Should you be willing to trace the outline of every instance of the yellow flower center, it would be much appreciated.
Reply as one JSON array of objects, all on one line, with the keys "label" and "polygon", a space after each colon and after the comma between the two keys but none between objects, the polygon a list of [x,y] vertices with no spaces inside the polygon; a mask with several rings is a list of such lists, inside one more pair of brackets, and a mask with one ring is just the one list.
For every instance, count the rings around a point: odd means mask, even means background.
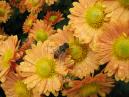
[{"label": "yellow flower center", "polygon": [[30,18],[28,21],[27,19],[27,25],[31,27],[33,22]]},{"label": "yellow flower center", "polygon": [[81,45],[77,43],[73,43],[69,44],[70,53],[72,57],[72,59],[73,59],[78,62],[79,61],[83,60],[86,56],[87,54],[87,48],[84,48],[83,45]]},{"label": "yellow flower center", "polygon": [[102,6],[102,4],[98,3],[88,9],[86,12],[86,13],[85,17],[86,21],[88,24],[89,25],[94,28],[99,28],[103,25],[105,16],[104,9]]},{"label": "yellow flower center", "polygon": [[46,32],[42,29],[38,29],[40,30],[37,30],[35,34],[36,34],[36,37],[35,37],[37,41],[43,41],[47,40],[48,36],[47,32]]},{"label": "yellow flower center", "polygon": [[120,59],[128,59],[129,57],[129,37],[120,37],[117,39],[116,40],[113,45],[113,52],[116,57]]},{"label": "yellow flower center", "polygon": [[121,5],[126,8],[129,8],[129,0],[118,0]]},{"label": "yellow flower center", "polygon": [[100,86],[99,85],[95,83],[92,83],[81,87],[79,91],[79,95],[82,97],[88,97],[97,93],[100,88]]},{"label": "yellow flower center", "polygon": [[4,16],[5,14],[5,9],[1,8],[0,9],[0,16]]},{"label": "yellow flower center", "polygon": [[39,0],[29,0],[29,1],[32,5],[34,7],[38,5],[39,4]]},{"label": "yellow flower center", "polygon": [[7,68],[8,66],[9,68],[9,62],[11,59],[12,57],[13,59],[13,51],[10,49],[8,49],[4,54],[2,57],[2,59],[3,65],[2,63],[3,67]]},{"label": "yellow flower center", "polygon": [[55,15],[52,16],[48,19],[51,21],[55,21],[57,18],[57,16],[53,16]]},{"label": "yellow flower center", "polygon": [[21,81],[17,81],[14,86],[14,90],[17,96],[20,97],[30,97],[30,93],[27,89],[27,86]]},{"label": "yellow flower center", "polygon": [[70,47],[72,58],[76,60],[81,58],[83,54],[82,48],[80,46],[76,45],[73,45]]},{"label": "yellow flower center", "polygon": [[36,73],[42,78],[47,78],[53,75],[55,71],[55,62],[51,59],[45,58],[41,58],[43,59],[40,59],[37,61],[35,67],[36,65]]}]

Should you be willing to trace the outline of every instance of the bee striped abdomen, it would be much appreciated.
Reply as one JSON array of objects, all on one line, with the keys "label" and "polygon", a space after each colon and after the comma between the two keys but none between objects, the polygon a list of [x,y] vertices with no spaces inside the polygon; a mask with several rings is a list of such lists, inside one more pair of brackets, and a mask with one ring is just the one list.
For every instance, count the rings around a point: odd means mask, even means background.
[{"label": "bee striped abdomen", "polygon": [[59,58],[59,56],[66,52],[66,51],[69,47],[68,43],[64,43],[63,45],[59,46],[59,48],[55,51],[54,56],[55,59]]}]

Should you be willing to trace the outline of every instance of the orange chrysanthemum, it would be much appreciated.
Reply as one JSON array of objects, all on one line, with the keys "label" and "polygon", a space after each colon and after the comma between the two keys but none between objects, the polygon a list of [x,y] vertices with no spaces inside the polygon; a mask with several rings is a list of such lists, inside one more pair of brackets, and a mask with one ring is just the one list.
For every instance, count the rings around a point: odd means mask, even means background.
[{"label": "orange chrysanthemum", "polygon": [[[70,25],[68,26],[64,26],[63,30],[58,29],[57,32],[59,32],[49,37],[44,43],[49,51],[52,55],[53,56],[54,56],[54,52],[56,52],[59,48],[59,47],[65,43],[68,43],[69,47],[68,49],[68,53],[66,54],[66,58],[65,60],[65,58],[63,58],[68,68],[69,67],[73,69],[71,70],[70,70],[73,75],[78,77],[81,78],[85,77],[86,76],[90,75],[90,73],[94,73],[94,70],[98,69],[99,65],[99,64],[96,57],[94,56],[94,52],[90,49],[89,49],[88,45],[85,45],[79,44],[79,41],[74,41],[73,32],[74,34],[74,29],[72,29]],[[67,60],[69,62],[66,62],[66,60]],[[62,56],[61,57],[62,59]],[[68,60],[67,59],[70,59]]]},{"label": "orange chrysanthemum", "polygon": [[45,4],[46,2],[49,6],[55,3],[56,2],[58,1],[56,0],[45,0]]},{"label": "orange chrysanthemum", "polygon": [[25,0],[25,3],[23,4],[25,4],[28,11],[34,13],[39,13],[41,11],[42,7],[44,4],[44,0]]},{"label": "orange chrysanthemum", "polygon": [[16,74],[12,72],[9,72],[6,77],[6,81],[3,83],[1,84],[3,85],[1,85],[4,91],[5,91],[6,97],[33,97],[31,91],[27,90],[27,86],[24,84],[22,80],[23,78]]},{"label": "orange chrysanthemum", "polygon": [[0,41],[0,49],[1,47],[0,52],[0,80],[4,80],[2,79],[6,77],[5,76],[8,72],[11,66],[11,61],[13,58],[15,54],[17,47],[16,49],[18,40],[17,36],[9,36],[6,40],[2,41]]},{"label": "orange chrysanthemum", "polygon": [[[59,61],[64,62],[64,64],[68,67],[69,67],[74,64],[74,62],[71,58],[71,55],[68,55],[68,47],[65,51],[61,51],[60,48],[60,46],[64,45],[64,44],[69,42],[69,41],[73,40],[73,34],[74,30],[72,29],[70,25],[66,26],[64,26],[63,29],[64,30],[58,29],[56,34],[55,32],[55,34],[50,36],[44,43],[44,47],[45,46],[47,51],[51,54],[52,57]],[[56,56],[56,57],[54,56],[55,54]]]},{"label": "orange chrysanthemum", "polygon": [[24,13],[27,9],[24,3],[25,3],[25,0],[20,0],[17,6],[17,8],[19,8],[20,13]]},{"label": "orange chrysanthemum", "polygon": [[102,33],[101,29],[105,23],[109,21],[109,15],[107,11],[106,10],[105,6],[101,0],[100,1],[98,0],[79,0],[79,2],[74,2],[73,5],[74,7],[70,9],[71,14],[68,17],[70,18],[70,22],[68,23],[72,24],[73,28],[75,28],[75,32],[74,35],[79,38],[79,40],[83,43],[88,43],[92,41],[92,40],[96,38],[93,38],[97,36]]},{"label": "orange chrysanthemum", "polygon": [[[16,8],[19,8],[20,11],[21,13],[22,11],[24,12],[25,10],[23,11],[23,6],[24,6],[24,9],[25,9],[24,2],[25,2],[25,0],[9,0],[9,2],[11,6],[16,7]],[[22,8],[21,7],[22,6]],[[22,11],[21,11],[22,10]]]},{"label": "orange chrysanthemum", "polygon": [[129,20],[129,1],[127,0],[104,0],[105,5],[107,6],[107,10],[111,12],[111,20],[113,21],[117,21],[122,20],[124,22],[128,22]]},{"label": "orange chrysanthemum", "polygon": [[19,0],[9,0],[10,5],[16,7],[19,2]]},{"label": "orange chrysanthemum", "polygon": [[13,7],[15,7],[19,9],[20,13],[24,13],[26,10],[26,8],[24,4],[25,0],[9,0],[10,5]]},{"label": "orange chrysanthemum", "polygon": [[0,1],[0,22],[3,22],[4,23],[10,18],[11,14],[11,8],[9,4],[5,1]]},{"label": "orange chrysanthemum", "polygon": [[58,11],[57,12],[53,11],[48,11],[45,17],[44,16],[44,21],[49,24],[54,25],[59,22],[63,20],[65,18],[63,18],[61,13]]},{"label": "orange chrysanthemum", "polygon": [[126,24],[118,22],[116,23],[110,23],[110,25],[108,25],[104,28],[104,32],[99,38],[97,42],[97,44],[98,42],[96,51],[97,53],[99,59],[100,57],[100,63],[103,64],[107,63],[107,65],[105,71],[106,73],[107,71],[108,76],[116,75],[115,76],[116,80],[120,80],[129,81],[129,24]]},{"label": "orange chrysanthemum", "polygon": [[45,44],[49,49],[51,51],[48,51],[52,53],[53,56],[54,52],[55,51],[60,47],[58,46],[60,46],[64,44],[65,43],[66,43],[72,39],[73,39],[73,35],[72,37],[74,30],[73,32],[73,28],[72,30],[70,26],[65,26],[64,25],[63,30],[59,29],[58,28],[57,33],[54,34],[49,37],[47,41],[44,42],[44,46]]},{"label": "orange chrysanthemum", "polygon": [[84,76],[88,76],[92,73],[93,74],[95,69],[96,70],[97,70],[99,66],[99,64],[97,58],[94,54],[95,54],[89,47],[87,44],[79,44],[81,43],[77,40],[79,39],[75,39],[74,41],[69,42],[69,48],[70,54],[72,58],[75,62],[75,63],[72,69],[71,73],[75,76],[81,78],[86,77]]},{"label": "orange chrysanthemum", "polygon": [[21,76],[25,77],[24,83],[27,84],[27,88],[33,90],[35,97],[39,97],[39,95],[44,94],[48,96],[51,92],[52,93],[56,96],[57,96],[59,91],[61,90],[62,86],[63,79],[62,79],[67,73],[68,72],[66,68],[63,63],[60,62],[55,60],[48,51],[45,46],[42,42],[38,42],[37,45],[33,45],[32,47],[33,48],[26,51],[26,56],[24,58],[24,62],[21,63],[17,68],[17,70]]},{"label": "orange chrysanthemum", "polygon": [[37,20],[33,25],[32,29],[30,30],[30,34],[33,38],[34,37],[35,40],[38,41],[43,41],[47,40],[48,37],[54,33],[55,33],[55,32],[51,26],[47,24],[43,21],[41,20]]},{"label": "orange chrysanthemum", "polygon": [[65,95],[67,95],[67,97],[98,97],[97,94],[98,94],[102,97],[106,97],[106,93],[107,95],[111,90],[114,85],[112,84],[114,84],[114,80],[110,78],[109,78],[104,74],[99,74],[94,77],[88,77],[80,81],[78,79],[78,81],[76,80],[71,82],[72,87],[69,89],[64,90],[63,93]]},{"label": "orange chrysanthemum", "polygon": [[33,15],[34,14],[30,14],[25,21],[23,25],[23,32],[25,33],[29,33],[31,28],[32,28],[33,24],[36,20],[37,18],[37,14]]}]

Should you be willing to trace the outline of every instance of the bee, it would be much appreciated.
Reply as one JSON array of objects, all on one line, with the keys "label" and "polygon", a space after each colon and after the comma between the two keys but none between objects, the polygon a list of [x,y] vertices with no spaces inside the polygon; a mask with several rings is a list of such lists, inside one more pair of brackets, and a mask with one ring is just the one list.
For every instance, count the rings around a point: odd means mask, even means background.
[{"label": "bee", "polygon": [[62,44],[64,45],[59,46],[59,47],[54,53],[54,58],[56,59],[60,57],[60,55],[61,55],[66,52],[69,47],[69,44],[67,43]]}]

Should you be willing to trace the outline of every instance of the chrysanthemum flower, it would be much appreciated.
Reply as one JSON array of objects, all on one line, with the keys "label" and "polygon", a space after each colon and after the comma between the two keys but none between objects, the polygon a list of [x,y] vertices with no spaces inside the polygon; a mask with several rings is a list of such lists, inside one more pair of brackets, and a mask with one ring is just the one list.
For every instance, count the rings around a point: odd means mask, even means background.
[{"label": "chrysanthemum flower", "polygon": [[11,65],[11,63],[10,63],[14,56],[16,49],[18,40],[17,36],[9,36],[6,40],[2,41],[0,41],[0,80],[3,80],[5,73],[6,75],[9,70]]},{"label": "chrysanthemum flower", "polygon": [[65,66],[61,63],[60,63],[53,58],[46,49],[46,48],[42,42],[38,42],[37,45],[33,45],[32,47],[33,48],[26,51],[26,56],[24,58],[24,62],[21,63],[17,68],[17,70],[21,76],[25,77],[24,83],[27,84],[27,88],[29,89],[33,89],[34,95],[37,95],[37,97],[42,94],[44,94],[48,96],[50,93],[50,92],[57,96],[58,92],[59,91],[60,91],[62,87],[62,78],[67,74],[67,70]]},{"label": "chrysanthemum flower", "polygon": [[114,21],[114,20],[117,21],[122,20],[124,22],[128,22],[129,20],[129,0],[103,0],[106,2],[104,2],[107,7],[107,10],[111,12],[111,20]]},{"label": "chrysanthemum flower", "polygon": [[80,77],[78,78],[82,78],[91,74],[92,73],[94,73],[94,70],[98,69],[99,65],[98,60],[97,62],[97,57],[95,56],[93,51],[91,50],[87,44],[80,44],[78,40],[78,39],[73,40],[75,41],[69,42],[69,48],[70,54],[72,57],[72,58],[75,62],[74,67],[73,65],[73,69],[71,73],[75,76]]},{"label": "chrysanthemum flower", "polygon": [[45,46],[46,44],[47,49],[50,50],[49,53],[51,52],[52,55],[54,55],[54,51],[56,51],[59,47],[60,46],[64,44],[65,43],[67,43],[71,40],[73,40],[73,35],[74,31],[71,27],[70,24],[69,26],[65,26],[64,25],[63,30],[59,29],[57,29],[57,33],[54,34],[49,37],[48,40],[47,39],[44,43]]},{"label": "chrysanthemum flower", "polygon": [[54,25],[62,20],[63,20],[62,14],[58,11],[57,12],[55,11],[48,11],[45,17],[44,16],[44,21],[49,24]]},{"label": "chrysanthemum flower", "polygon": [[31,91],[27,90],[27,88],[26,84],[24,84],[22,80],[24,78],[22,78],[16,74],[12,72],[9,72],[6,77],[6,81],[1,85],[4,91],[5,91],[6,97],[33,97]]},{"label": "chrysanthemum flower", "polygon": [[25,0],[25,3],[23,4],[25,4],[28,11],[33,13],[37,13],[41,11],[42,7],[44,4],[44,0]]},{"label": "chrysanthemum flower", "polygon": [[18,2],[19,4],[19,0],[9,0],[10,5],[15,7],[15,5],[16,7]]},{"label": "chrysanthemum flower", "polygon": [[99,59],[100,57],[100,64],[104,64],[107,63],[107,65],[105,71],[106,73],[107,71],[108,76],[116,75],[115,76],[116,80],[120,80],[129,81],[129,25],[117,22],[118,23],[110,23],[110,25],[107,25],[104,30],[104,33],[100,36],[98,42],[97,40],[98,45],[96,50],[98,57]]},{"label": "chrysanthemum flower", "polygon": [[109,78],[104,74],[99,74],[94,77],[88,77],[80,81],[76,81],[76,80],[71,82],[72,88],[64,90],[63,93],[65,95],[67,95],[67,97],[99,97],[97,96],[98,94],[102,97],[106,97],[106,93],[107,95],[111,90],[114,85],[112,84],[114,84],[114,80],[110,78]]},{"label": "chrysanthemum flower", "polygon": [[34,14],[30,14],[25,21],[23,25],[23,30],[25,33],[29,33],[31,28],[32,28],[33,24],[36,20],[37,18],[37,14],[33,15]]},{"label": "chrysanthemum flower", "polygon": [[70,19],[70,24],[72,24],[75,29],[75,33],[74,35],[79,38],[79,40],[83,43],[87,43],[91,42],[91,41],[94,37],[95,36],[99,35],[101,33],[101,29],[105,23],[109,21],[109,17],[110,17],[108,13],[107,14],[106,9],[103,3],[104,2],[102,2],[98,0],[79,0],[79,2],[74,2],[73,5],[74,7],[70,9],[71,14],[68,16]]},{"label": "chrysanthemum flower", "polygon": [[56,2],[58,1],[56,0],[45,0],[45,4],[46,2],[49,6],[55,3]]},{"label": "chrysanthemum flower", "polygon": [[26,11],[26,7],[24,3],[25,3],[25,0],[9,0],[10,5],[13,7],[14,7],[18,8],[20,13],[24,13]]},{"label": "chrysanthemum flower", "polygon": [[37,20],[33,25],[32,29],[30,30],[30,34],[33,38],[34,37],[35,40],[38,41],[42,41],[42,42],[46,40],[51,34],[55,33],[55,32],[51,26],[47,24],[43,21],[41,20]]},{"label": "chrysanthemum flower", "polygon": [[15,7],[19,8],[18,7],[21,2],[24,3],[22,2],[26,0],[9,0],[10,5],[14,7]]},{"label": "chrysanthemum flower", "polygon": [[[62,49],[66,49],[65,50],[65,51],[63,50],[63,52],[60,48],[60,46],[64,45],[64,44],[69,42],[69,41],[73,40],[73,35],[74,31],[69,24],[68,26],[64,26],[63,29],[64,30],[59,29],[56,31],[58,32],[52,35],[44,42],[44,46],[45,46],[47,51],[50,53],[53,58],[55,58],[56,61],[62,61],[60,62],[64,63],[65,66],[69,68],[70,67],[74,64],[74,62],[71,58],[71,55],[68,54],[68,48],[63,47]],[[54,55],[56,55],[57,58],[56,59]]]},{"label": "chrysanthemum flower", "polygon": [[5,22],[10,18],[11,12],[11,8],[9,4],[5,1],[0,1],[0,22],[6,23]]},{"label": "chrysanthemum flower", "polygon": [[[25,3],[25,0],[20,0],[17,6],[15,7],[19,8],[20,13],[24,13],[27,9],[24,3]],[[18,1],[19,0],[17,0],[17,1]]]}]

